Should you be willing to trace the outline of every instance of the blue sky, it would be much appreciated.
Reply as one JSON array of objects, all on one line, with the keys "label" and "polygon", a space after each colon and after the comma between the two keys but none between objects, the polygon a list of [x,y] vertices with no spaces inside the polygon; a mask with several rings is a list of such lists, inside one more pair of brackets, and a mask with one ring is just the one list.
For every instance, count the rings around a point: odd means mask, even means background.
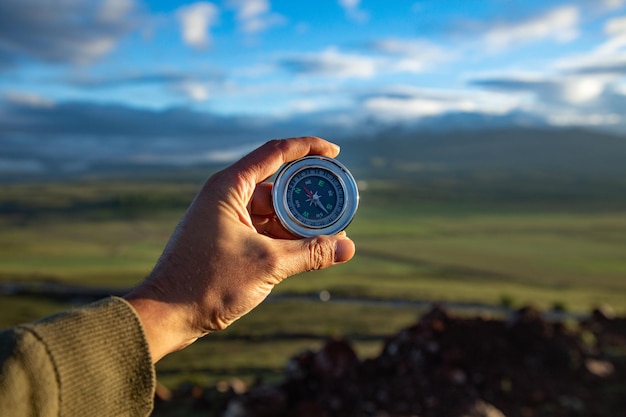
[{"label": "blue sky", "polygon": [[137,161],[179,160],[192,162],[200,140],[211,158],[225,158],[271,137],[313,134],[341,137],[358,135],[392,126],[471,126],[475,123],[598,128],[626,132],[626,0],[528,1],[496,0],[474,1],[417,1],[319,0],[310,2],[282,0],[219,0],[206,2],[118,0],[3,0],[0,4],[0,154],[0,167],[27,166],[36,155],[65,153],[80,159],[86,152],[97,152],[99,159],[130,152]]}]

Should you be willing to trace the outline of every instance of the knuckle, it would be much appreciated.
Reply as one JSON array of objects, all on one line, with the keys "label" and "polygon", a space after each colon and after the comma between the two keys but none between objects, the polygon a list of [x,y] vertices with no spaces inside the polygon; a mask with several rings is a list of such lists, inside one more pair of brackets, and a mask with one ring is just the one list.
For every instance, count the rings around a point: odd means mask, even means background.
[{"label": "knuckle", "polygon": [[227,169],[223,169],[211,175],[205,182],[203,188],[204,190],[208,190],[219,189],[229,185],[230,181],[230,177],[229,173]]},{"label": "knuckle", "polygon": [[272,148],[274,148],[279,150],[283,150],[287,144],[285,139],[272,139],[268,141],[267,141],[265,145],[266,146]]},{"label": "knuckle", "polygon": [[310,270],[316,270],[321,269],[330,263],[333,257],[331,245],[328,244],[328,241],[322,238],[317,238],[312,240],[309,244],[309,249],[310,263],[309,261]]},{"label": "knuckle", "polygon": [[288,140],[284,139],[273,139],[267,142],[267,146],[268,146],[274,149],[278,152],[279,152],[283,160],[285,159],[285,154],[289,145]]}]

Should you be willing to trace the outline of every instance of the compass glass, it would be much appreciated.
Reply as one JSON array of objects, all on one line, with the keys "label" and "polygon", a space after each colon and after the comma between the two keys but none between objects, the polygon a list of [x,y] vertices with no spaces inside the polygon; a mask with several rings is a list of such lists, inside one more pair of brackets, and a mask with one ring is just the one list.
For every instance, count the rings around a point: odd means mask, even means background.
[{"label": "compass glass", "polygon": [[288,186],[287,193],[287,204],[290,211],[297,221],[312,228],[322,228],[334,223],[339,217],[344,207],[344,189],[336,175],[326,169],[316,168],[308,168],[300,171],[293,177]]}]

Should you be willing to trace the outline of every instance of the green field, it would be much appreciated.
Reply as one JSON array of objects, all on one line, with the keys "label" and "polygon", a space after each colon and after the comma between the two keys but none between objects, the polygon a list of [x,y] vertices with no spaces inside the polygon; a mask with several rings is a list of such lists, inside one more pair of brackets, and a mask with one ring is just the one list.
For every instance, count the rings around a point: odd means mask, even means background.
[{"label": "green field", "polygon": [[[429,189],[411,190],[388,182],[371,184],[363,191],[360,211],[348,231],[357,244],[357,256],[346,265],[293,277],[277,287],[275,294],[312,295],[328,290],[331,302],[290,298],[269,301],[222,333],[210,335],[184,351],[169,356],[158,365],[159,379],[170,386],[186,379],[207,383],[228,377],[276,377],[289,357],[305,349],[318,347],[327,337],[344,336],[352,340],[362,357],[377,354],[384,337],[413,322],[420,310],[406,303],[371,303],[367,300],[424,301],[455,303],[475,303],[512,307],[533,304],[539,307],[585,313],[598,304],[609,304],[619,313],[626,313],[626,211],[617,204],[609,205],[564,202],[526,201],[524,205],[492,197],[487,204],[484,199],[422,198],[429,195]],[[130,288],[148,274],[182,213],[201,183],[197,181],[167,182],[144,181],[140,182],[97,181],[0,185],[0,283],[39,282],[60,282],[118,289]],[[1,294],[0,326],[4,327],[33,319],[70,306],[41,296],[20,296]],[[333,302],[347,297],[353,302]]]}]

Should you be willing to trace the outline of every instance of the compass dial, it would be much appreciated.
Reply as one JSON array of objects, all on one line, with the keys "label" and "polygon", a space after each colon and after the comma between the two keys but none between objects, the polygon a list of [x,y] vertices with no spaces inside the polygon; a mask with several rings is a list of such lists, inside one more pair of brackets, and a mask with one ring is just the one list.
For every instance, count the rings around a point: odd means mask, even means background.
[{"label": "compass dial", "polygon": [[274,208],[281,223],[294,234],[304,237],[325,234],[334,234],[344,229],[351,221],[357,209],[359,197],[355,180],[346,168],[334,159],[320,156],[304,157],[287,165],[279,173],[273,186],[273,196]]},{"label": "compass dial", "polygon": [[329,171],[318,168],[306,168],[296,174],[288,186],[286,198],[287,204],[290,211],[301,223],[309,225],[312,227],[323,227],[336,221],[339,217],[344,207],[344,203],[345,197],[343,188],[337,177]]}]

